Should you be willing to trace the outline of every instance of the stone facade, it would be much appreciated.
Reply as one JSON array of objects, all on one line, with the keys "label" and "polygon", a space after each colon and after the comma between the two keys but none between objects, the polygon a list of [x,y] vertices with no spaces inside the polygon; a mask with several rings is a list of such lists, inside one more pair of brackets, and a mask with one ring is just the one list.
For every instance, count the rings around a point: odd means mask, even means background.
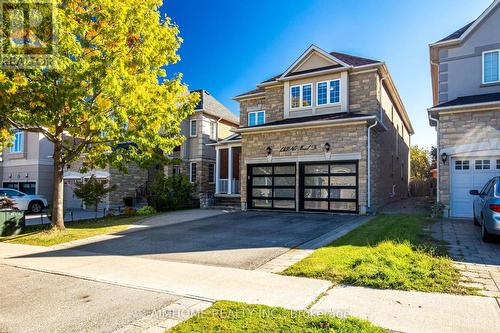
[{"label": "stone facade", "polygon": [[[312,155],[318,155],[318,161],[327,161],[327,158],[322,149],[324,143],[328,142],[331,146],[332,155],[339,154],[344,154],[359,153],[361,157],[358,168],[359,178],[359,204],[361,213],[366,211],[367,199],[367,138],[366,123],[356,125],[334,126],[295,129],[272,132],[265,132],[246,134],[242,134],[242,153],[240,173],[241,185],[241,200],[244,206],[246,204],[247,182],[247,163],[250,158],[266,158],[266,149],[269,145],[274,150],[273,157],[289,157],[291,161],[301,156]],[[304,143],[317,145],[318,150],[314,151],[308,151],[300,150],[294,151],[280,152],[280,147],[292,144],[306,144]]]},{"label": "stone facade", "polygon": [[109,185],[112,186],[116,185],[117,189],[109,194],[109,202],[110,206],[118,206],[123,205],[123,197],[131,197],[136,198],[136,191],[140,189],[140,187],[145,186],[148,180],[148,171],[139,167],[133,163],[128,164],[128,172],[124,173],[113,168],[109,169],[110,176]]},{"label": "stone facade", "polygon": [[[376,115],[380,124],[371,130],[371,210],[375,210],[392,201],[407,197],[410,168],[409,154],[410,140],[410,131],[403,122],[403,117],[393,101],[395,94],[381,80],[381,72],[376,69],[362,71],[348,71],[349,92],[348,112],[367,115]],[[367,184],[367,123],[355,125],[350,124],[311,128],[305,122],[302,128],[276,131],[242,133],[241,194],[242,207],[246,207],[247,181],[247,160],[254,158],[266,158],[266,147],[273,147],[273,158],[289,156],[292,160],[300,155],[310,154],[318,154],[318,152],[299,151],[279,153],[279,147],[307,143],[321,146],[326,142],[330,143],[332,155],[358,153],[362,155],[359,161],[359,205],[361,214],[367,210],[368,201]],[[249,111],[266,110],[266,124],[285,118],[285,105],[284,90],[287,85],[277,85],[265,88],[265,95],[240,100],[240,122],[245,128],[247,124],[247,115]],[[326,157],[319,157],[319,162]]]},{"label": "stone facade", "polygon": [[[486,143],[492,141],[499,140],[500,136],[500,109],[493,111],[476,111],[441,114],[439,118],[438,139],[438,144],[441,150],[448,148],[472,144]],[[450,206],[450,177],[448,165],[449,161],[444,165],[440,158],[438,158],[440,165],[439,175],[440,183],[440,201],[445,205],[447,210]]]}]

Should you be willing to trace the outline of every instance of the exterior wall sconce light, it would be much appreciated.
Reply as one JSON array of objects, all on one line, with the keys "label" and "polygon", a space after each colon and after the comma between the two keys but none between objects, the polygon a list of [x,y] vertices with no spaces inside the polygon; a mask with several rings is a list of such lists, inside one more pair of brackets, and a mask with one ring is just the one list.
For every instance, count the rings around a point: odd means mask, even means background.
[{"label": "exterior wall sconce light", "polygon": [[272,149],[269,145],[266,149],[267,157],[268,161],[271,162],[272,158]]},{"label": "exterior wall sconce light", "polygon": [[25,175],[25,178],[29,178],[29,174],[27,172]]},{"label": "exterior wall sconce light", "polygon": [[329,143],[327,141],[324,145],[325,158],[328,159],[332,158],[331,157],[331,147]]},{"label": "exterior wall sconce light", "polygon": [[8,178],[11,179],[12,179],[13,175],[12,177],[12,173],[10,173]]},{"label": "exterior wall sconce light", "polygon": [[441,155],[441,159],[444,165],[445,165],[448,158],[448,156],[444,151]]}]

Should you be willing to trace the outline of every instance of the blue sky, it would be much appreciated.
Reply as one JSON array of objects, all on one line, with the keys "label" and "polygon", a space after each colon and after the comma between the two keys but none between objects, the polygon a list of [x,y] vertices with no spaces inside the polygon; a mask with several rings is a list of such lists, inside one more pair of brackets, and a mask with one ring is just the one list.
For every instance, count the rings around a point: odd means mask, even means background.
[{"label": "blue sky", "polygon": [[235,113],[239,114],[238,104],[232,100],[234,96],[254,88],[256,84],[284,70],[313,43],[327,51],[338,51],[383,61],[387,64],[399,91],[416,132],[411,143],[426,146],[435,145],[435,132],[428,124],[426,110],[432,104],[428,44],[442,38],[475,19],[491,4],[493,0],[415,0],[411,1],[391,0],[367,1],[313,0],[297,1],[293,0],[213,1],[165,0],[163,9],[179,26],[184,42],[180,50],[181,62],[167,68],[170,73],[181,72],[190,89],[205,89]]}]

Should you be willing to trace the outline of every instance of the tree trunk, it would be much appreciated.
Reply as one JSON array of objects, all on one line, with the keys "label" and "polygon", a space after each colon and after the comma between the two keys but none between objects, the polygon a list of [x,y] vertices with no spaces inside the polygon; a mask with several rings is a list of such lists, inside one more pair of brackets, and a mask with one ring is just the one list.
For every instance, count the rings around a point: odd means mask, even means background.
[{"label": "tree trunk", "polygon": [[54,162],[54,169],[53,192],[53,197],[52,220],[52,227],[61,230],[65,230],[64,219],[64,209],[63,205],[64,193],[64,182],[63,178],[64,168],[64,164],[62,158],[62,144],[58,143],[54,143],[54,152],[53,156]]}]

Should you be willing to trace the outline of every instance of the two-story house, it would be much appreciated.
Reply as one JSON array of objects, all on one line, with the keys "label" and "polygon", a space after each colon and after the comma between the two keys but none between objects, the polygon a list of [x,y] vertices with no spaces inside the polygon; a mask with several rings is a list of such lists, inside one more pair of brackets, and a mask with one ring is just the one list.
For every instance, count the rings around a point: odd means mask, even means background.
[{"label": "two-story house", "polygon": [[256,89],[234,97],[240,104],[240,128],[232,135],[217,144],[217,195],[238,195],[224,181],[239,182],[242,209],[268,209],[298,211],[321,211],[365,214],[378,208],[393,200],[407,197],[408,190],[410,137],[413,133],[412,125],[386,65],[382,62],[335,52],[327,52],[313,45],[282,73],[258,84]]},{"label": "two-story house", "polygon": [[166,175],[179,173],[188,176],[190,181],[197,184],[197,192],[202,193],[211,192],[215,192],[215,175],[216,151],[213,144],[231,134],[231,130],[239,126],[239,118],[215,98],[207,90],[195,90],[195,92],[200,94],[200,100],[198,104],[195,108],[195,112],[181,123],[181,132],[186,138],[182,145],[175,149],[172,156],[181,159],[182,163],[178,165],[170,166],[166,167]]},{"label": "two-story house", "polygon": [[[229,135],[231,130],[239,125],[238,117],[232,113],[205,90],[197,90],[201,97],[200,101],[192,115],[181,123],[181,132],[186,138],[183,144],[174,151],[172,155],[182,160],[180,165],[166,167],[167,174],[181,173],[189,177],[192,182],[197,184],[197,192],[215,192],[215,148],[209,144]],[[45,196],[50,202],[52,198],[53,178],[53,145],[41,134],[24,132],[19,130],[15,132],[15,137],[12,148],[4,148],[0,165],[1,186],[16,189],[29,194],[39,194]],[[108,194],[101,207],[108,207],[123,206],[123,197],[133,197],[138,201],[142,200],[147,191],[147,184],[151,182],[156,170],[142,169],[132,162],[129,166],[129,172],[125,173],[110,167],[103,169],[91,170],[85,173],[80,172],[82,159],[67,165],[64,175],[64,205],[66,209],[78,209],[82,207],[82,201],[74,195],[74,189],[76,182],[91,176],[107,181],[111,186],[116,186],[116,190]]]},{"label": "two-story house", "polygon": [[438,199],[445,207],[445,215],[453,217],[472,217],[472,197],[468,192],[473,189],[480,190],[489,179],[496,175],[500,175],[500,0],[495,0],[492,4],[479,18],[439,41],[430,45],[430,57],[433,99],[434,106],[428,109],[430,124],[436,127],[437,132],[438,164]]}]

